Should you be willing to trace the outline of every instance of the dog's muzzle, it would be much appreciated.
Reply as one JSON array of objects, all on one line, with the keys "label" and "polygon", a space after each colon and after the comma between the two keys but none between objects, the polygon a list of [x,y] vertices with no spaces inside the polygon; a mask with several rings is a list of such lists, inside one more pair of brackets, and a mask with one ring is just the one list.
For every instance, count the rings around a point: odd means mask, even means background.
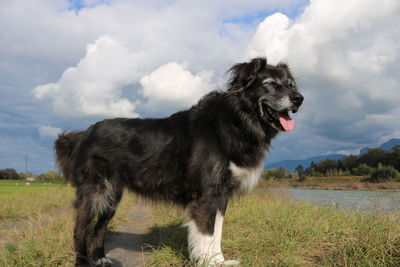
[{"label": "dog's muzzle", "polygon": [[293,104],[293,106],[291,110],[294,114],[295,113],[297,112],[299,108],[302,104],[304,100],[304,97],[300,94],[296,92],[296,93],[291,94],[290,99]]}]

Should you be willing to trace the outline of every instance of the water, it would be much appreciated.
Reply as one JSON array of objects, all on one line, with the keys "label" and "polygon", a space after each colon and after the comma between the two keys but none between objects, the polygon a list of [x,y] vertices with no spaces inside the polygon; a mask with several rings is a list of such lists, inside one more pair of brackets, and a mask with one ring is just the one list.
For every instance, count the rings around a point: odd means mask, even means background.
[{"label": "water", "polygon": [[400,211],[400,192],[376,191],[363,191],[341,190],[327,190],[293,189],[287,189],[292,199],[306,202],[323,206],[332,206],[341,209],[351,209],[371,213],[387,213]]}]

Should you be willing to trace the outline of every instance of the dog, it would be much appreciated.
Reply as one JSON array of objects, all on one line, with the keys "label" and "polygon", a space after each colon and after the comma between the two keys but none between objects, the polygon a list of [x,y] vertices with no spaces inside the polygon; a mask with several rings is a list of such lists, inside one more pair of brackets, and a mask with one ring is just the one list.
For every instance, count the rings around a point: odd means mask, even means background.
[{"label": "dog", "polygon": [[[294,130],[294,121],[289,117],[290,112],[296,113],[304,100],[286,63],[270,65],[265,58],[255,58],[248,62],[233,65],[228,71],[230,75],[226,91],[214,91],[206,95],[195,105],[189,109],[175,113],[165,118],[120,118],[103,120],[91,126],[86,131],[63,132],[55,142],[55,152],[58,165],[63,175],[76,189],[76,198],[75,207],[77,211],[74,232],[74,241],[77,266],[111,266],[111,261],[104,253],[104,242],[107,225],[114,215],[125,188],[147,199],[167,201],[177,204],[187,209],[189,218],[188,227],[188,242],[190,250],[190,257],[195,263],[210,266],[238,264],[240,262],[225,260],[221,248],[221,241],[223,221],[229,199],[234,195],[248,192],[256,185],[262,171],[264,158],[272,139],[280,132]],[[92,241],[88,245],[89,226],[95,221]]]}]

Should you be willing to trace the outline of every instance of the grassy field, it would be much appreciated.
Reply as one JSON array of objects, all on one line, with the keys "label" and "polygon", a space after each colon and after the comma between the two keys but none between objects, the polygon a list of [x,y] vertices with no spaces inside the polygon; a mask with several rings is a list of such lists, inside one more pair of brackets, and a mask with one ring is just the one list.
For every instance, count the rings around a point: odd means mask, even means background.
[{"label": "grassy field", "polygon": [[[227,259],[240,259],[243,266],[400,266],[400,214],[391,214],[380,217],[352,212],[346,212],[328,208],[322,208],[287,200],[270,192],[263,182],[253,193],[240,199],[233,200],[229,205],[225,221],[222,246]],[[18,186],[13,182],[8,184],[0,183],[0,231],[0,266],[73,266],[74,255],[72,246],[73,210],[71,204],[74,197],[73,188],[63,184]],[[184,219],[183,211],[167,204],[153,205],[153,225],[147,238],[148,247],[152,248],[146,259],[146,266],[192,266],[189,262],[186,242],[187,229],[181,226]],[[111,225],[112,229],[123,220],[123,216],[131,207],[136,198],[130,194],[125,194],[116,218]]]},{"label": "grassy field", "polygon": [[[33,266],[73,266],[74,256],[72,244],[72,234],[74,221],[74,212],[72,207],[72,203],[74,198],[74,189],[69,186],[62,183],[52,183],[34,182],[29,186],[25,185],[25,182],[17,181],[0,182],[0,266],[19,266],[24,267]],[[123,216],[132,206],[131,201],[132,195],[125,194],[124,198],[114,220],[111,224],[111,228],[115,227],[117,223],[123,221]]]},{"label": "grassy field", "polygon": [[[399,226],[400,218],[399,214],[392,214],[382,217],[376,217],[355,212],[346,212],[328,208],[323,208],[286,200],[274,195],[264,186],[260,186],[251,195],[232,201],[229,205],[225,221],[222,247],[227,259],[240,259],[243,266],[400,266],[400,230]],[[186,243],[186,229],[180,226],[184,219],[183,212],[169,205],[158,205],[153,207],[153,217],[154,225],[149,236],[149,243],[153,250],[147,260],[147,266],[189,266]]]}]

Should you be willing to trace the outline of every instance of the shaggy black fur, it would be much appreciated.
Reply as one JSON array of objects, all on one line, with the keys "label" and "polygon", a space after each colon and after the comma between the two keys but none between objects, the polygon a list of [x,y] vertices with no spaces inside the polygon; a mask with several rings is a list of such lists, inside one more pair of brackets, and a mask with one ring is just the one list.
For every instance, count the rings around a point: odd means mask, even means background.
[{"label": "shaggy black fur", "polygon": [[[153,119],[133,119],[121,118],[105,120],[94,124],[85,131],[65,133],[61,134],[55,143],[57,161],[63,174],[77,189],[77,199],[75,204],[77,213],[74,237],[77,256],[76,265],[86,266],[104,258],[104,237],[107,224],[114,214],[125,187],[147,198],[170,201],[188,208],[191,216],[202,233],[213,233],[216,210],[224,214],[229,198],[239,190],[241,181],[233,176],[229,167],[230,161],[243,168],[252,168],[262,164],[267,148],[272,140],[282,128],[272,114],[282,111],[275,109],[274,103],[284,96],[290,96],[291,104],[283,112],[291,111],[296,112],[303,99],[297,90],[295,82],[286,64],[268,65],[264,58],[255,58],[251,62],[234,65],[230,70],[231,78],[226,92],[218,91],[209,93],[190,109],[173,114],[167,118]],[[87,245],[88,226],[97,217],[93,238],[91,245]],[[98,263],[99,266],[105,266],[109,263]]]}]

